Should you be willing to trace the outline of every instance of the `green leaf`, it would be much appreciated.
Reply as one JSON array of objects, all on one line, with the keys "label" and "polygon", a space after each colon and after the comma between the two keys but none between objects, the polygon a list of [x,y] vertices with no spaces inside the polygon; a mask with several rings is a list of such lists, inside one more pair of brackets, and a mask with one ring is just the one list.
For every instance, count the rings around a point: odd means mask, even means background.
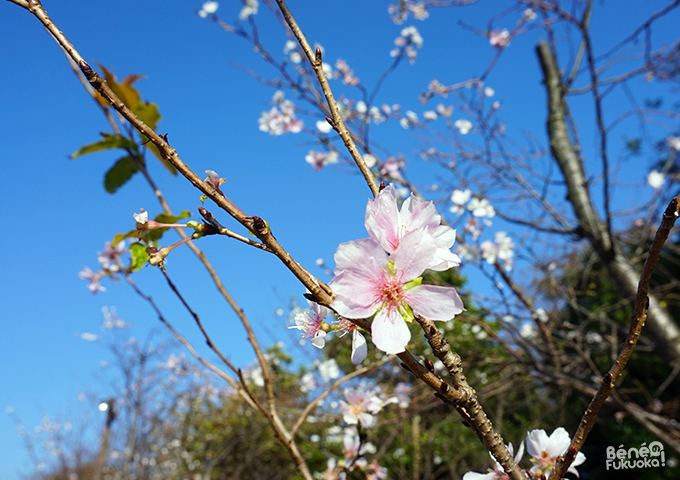
[{"label": "green leaf", "polygon": [[109,193],[114,193],[132,177],[139,170],[132,156],[127,156],[119,159],[107,173],[105,174],[104,185],[105,190]]},{"label": "green leaf", "polygon": [[132,109],[133,113],[134,113],[148,126],[155,131],[158,121],[162,118],[158,110],[157,105],[152,103],[146,102],[138,102]]},{"label": "green leaf", "polygon": [[150,257],[150,256],[146,251],[146,246],[141,243],[134,243],[129,247],[131,258],[130,271],[133,272],[138,270],[143,267]]},{"label": "green leaf", "polygon": [[153,219],[159,223],[168,223],[166,224],[176,223],[180,220],[191,216],[191,212],[184,210],[177,216],[170,215],[163,213],[158,215]]},{"label": "green leaf", "polygon": [[71,160],[80,156],[91,153],[104,150],[121,148],[124,149],[136,149],[137,145],[135,142],[129,139],[118,135],[108,134],[104,133],[102,139],[96,142],[84,146],[79,149],[70,156]]}]

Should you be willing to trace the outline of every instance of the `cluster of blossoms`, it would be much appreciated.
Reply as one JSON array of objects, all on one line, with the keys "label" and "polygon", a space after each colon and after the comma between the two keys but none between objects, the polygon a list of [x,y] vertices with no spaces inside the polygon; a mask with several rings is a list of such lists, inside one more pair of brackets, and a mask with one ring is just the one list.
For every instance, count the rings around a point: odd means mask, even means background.
[{"label": "cluster of blossoms", "polygon": [[286,133],[297,133],[301,132],[304,125],[302,120],[298,119],[295,114],[295,107],[292,101],[284,99],[284,93],[279,89],[272,98],[274,105],[268,112],[263,112],[258,120],[259,126],[259,130],[269,133],[271,135],[282,135]]},{"label": "cluster of blossoms", "polygon": [[451,197],[452,206],[450,208],[450,212],[460,215],[465,212],[466,208],[475,217],[485,218],[489,219],[495,217],[495,209],[486,198],[473,197],[470,189],[462,190],[457,190],[457,189],[452,192]]},{"label": "cluster of blossoms", "polygon": [[423,43],[423,39],[416,28],[412,26],[401,29],[400,36],[395,39],[394,43],[396,47],[390,52],[390,56],[395,57],[400,56],[404,51],[411,64],[413,64],[417,57],[417,53],[416,48],[421,48]]},{"label": "cluster of blossoms", "polygon": [[326,480],[343,480],[347,479],[347,472],[355,472],[359,471],[366,475],[367,480],[380,480],[387,479],[387,469],[380,466],[375,459],[369,464],[363,455],[367,454],[373,454],[377,452],[377,448],[371,442],[362,442],[358,432],[353,428],[346,428],[341,439],[344,453],[344,460],[339,461],[334,458],[329,458],[327,462],[327,470],[321,476],[315,475]]},{"label": "cluster of blossoms", "polygon": [[369,428],[374,427],[377,423],[376,415],[387,405],[395,403],[400,403],[396,396],[385,399],[381,397],[381,391],[376,389],[353,389],[349,388],[344,390],[345,400],[340,400],[340,405],[339,409],[343,416],[343,420],[349,425],[360,425],[364,428]]},{"label": "cluster of blossoms", "polygon": [[481,257],[486,260],[488,264],[494,264],[497,260],[503,262],[505,270],[510,271],[512,268],[512,263],[514,255],[513,249],[515,245],[510,237],[507,236],[506,232],[500,231],[495,234],[494,241],[488,240],[484,241],[480,246]]},{"label": "cluster of blossoms", "polygon": [[314,150],[310,150],[308,154],[305,157],[305,161],[311,165],[316,171],[321,170],[325,166],[338,163],[339,155],[337,151],[331,150],[333,151],[322,152]]},{"label": "cluster of blossoms", "polygon": [[459,119],[454,122],[454,127],[458,129],[460,134],[463,135],[467,135],[471,130],[473,126],[473,125],[469,120],[465,119]]},{"label": "cluster of blossoms", "polygon": [[399,208],[394,187],[390,185],[379,193],[374,200],[369,200],[366,208],[365,225],[370,237],[341,244],[335,254],[335,276],[329,285],[336,295],[333,306],[337,313],[345,318],[356,319],[373,317],[371,329],[373,342],[381,351],[394,354],[403,352],[410,340],[411,334],[408,325],[416,314],[435,321],[449,321],[464,310],[462,301],[454,288],[422,284],[422,274],[427,269],[441,271],[460,265],[460,258],[450,251],[455,239],[455,230],[440,224],[441,219],[433,204],[412,195]]},{"label": "cluster of blossoms", "polygon": [[[387,478],[387,470],[379,465],[375,460],[370,463],[362,456],[367,453],[374,453],[378,450],[370,442],[362,441],[359,430],[375,427],[377,423],[376,415],[386,406],[392,404],[397,404],[402,408],[406,408],[410,402],[408,395],[411,387],[401,382],[395,389],[395,395],[387,399],[380,389],[369,386],[364,386],[356,389],[348,388],[344,390],[345,400],[340,400],[338,408],[343,417],[344,422],[351,428],[345,428],[341,439],[345,458],[339,462],[334,458],[330,458],[327,465],[327,470],[322,478],[327,479],[347,479],[347,473],[358,471],[366,475],[367,479],[378,480]],[[331,427],[328,434],[332,430],[340,432],[340,427]],[[331,440],[330,434],[328,440]]]},{"label": "cluster of blossoms", "polygon": [[258,0],[246,0],[244,6],[238,15],[241,20],[246,20],[252,15],[257,14],[258,10],[259,4]]},{"label": "cluster of blossoms", "polygon": [[120,240],[116,245],[112,245],[111,242],[105,242],[105,249],[98,253],[97,259],[101,267],[100,271],[94,272],[88,266],[79,272],[79,278],[91,281],[86,287],[94,293],[101,291],[106,291],[106,288],[101,285],[101,280],[105,277],[109,277],[116,279],[115,274],[119,273],[124,268],[121,256],[126,250],[126,244],[124,240]]},{"label": "cluster of blossoms", "polygon": [[409,14],[412,14],[415,19],[420,20],[424,20],[429,17],[429,13],[427,10],[427,6],[424,2],[409,0],[405,0],[396,5],[390,5],[388,8],[388,12],[392,20],[396,24],[402,24],[407,19]]},{"label": "cluster of blossoms", "polygon": [[354,75],[354,71],[350,68],[346,61],[341,59],[337,59],[335,66],[336,70],[332,73],[334,78],[342,78],[342,82],[346,85],[353,86],[359,85],[360,81],[359,78]]},{"label": "cluster of blossoms", "polygon": [[389,156],[382,164],[380,168],[380,174],[382,178],[393,179],[398,181],[403,180],[401,170],[404,166],[404,159],[400,157]]},{"label": "cluster of blossoms", "polygon": [[295,41],[289,40],[285,43],[283,53],[287,55],[289,59],[292,63],[299,64],[302,60],[302,56],[298,49],[298,45]]},{"label": "cluster of blossoms", "polygon": [[[531,457],[532,466],[530,471],[535,478],[547,478],[554,467],[558,457],[566,452],[571,442],[568,432],[564,428],[558,427],[549,437],[543,429],[532,430],[528,433],[526,439],[526,449]],[[504,471],[500,464],[496,462],[493,470],[485,474],[469,472],[463,476],[463,480],[508,480],[509,476]],[[579,452],[567,472],[579,476],[578,472],[575,467],[581,465],[586,459],[585,455]],[[519,447],[515,460],[518,464],[521,461],[524,453],[524,442]],[[509,443],[508,448],[511,454],[513,453],[513,446]]]},{"label": "cluster of blossoms", "polygon": [[215,1],[208,1],[203,4],[201,9],[196,13],[202,18],[206,18],[211,15],[215,14],[219,7],[219,3]]}]

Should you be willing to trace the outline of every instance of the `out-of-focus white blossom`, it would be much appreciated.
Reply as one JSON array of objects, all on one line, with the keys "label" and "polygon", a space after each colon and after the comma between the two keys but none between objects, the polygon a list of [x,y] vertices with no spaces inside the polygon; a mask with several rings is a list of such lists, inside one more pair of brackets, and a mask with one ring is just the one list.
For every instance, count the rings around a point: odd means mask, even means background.
[{"label": "out-of-focus white blossom", "polygon": [[217,10],[219,6],[219,3],[215,1],[207,1],[202,5],[202,9],[198,12],[198,15],[202,18],[206,18],[210,15],[214,14]]},{"label": "out-of-focus white blossom", "polygon": [[252,15],[257,14],[258,10],[259,4],[258,0],[246,0],[244,6],[240,12],[238,17],[242,20],[246,20]]},{"label": "out-of-focus white blossom", "polygon": [[480,198],[474,197],[469,201],[467,208],[471,211],[473,216],[477,217],[492,218],[495,216],[495,210],[488,200],[484,198]]},{"label": "out-of-focus white blossom", "polygon": [[454,126],[458,129],[461,135],[465,135],[469,133],[472,128],[472,124],[469,120],[463,119],[459,119],[454,122]]},{"label": "out-of-focus white blossom", "polygon": [[656,170],[652,170],[647,177],[647,182],[650,186],[656,190],[659,190],[663,185],[665,181],[665,176],[663,173]]},{"label": "out-of-focus white blossom", "polygon": [[450,209],[451,212],[460,215],[465,211],[465,207],[466,203],[470,200],[471,196],[471,192],[469,189],[463,190],[457,190],[457,189],[452,192],[451,199],[453,205]]}]

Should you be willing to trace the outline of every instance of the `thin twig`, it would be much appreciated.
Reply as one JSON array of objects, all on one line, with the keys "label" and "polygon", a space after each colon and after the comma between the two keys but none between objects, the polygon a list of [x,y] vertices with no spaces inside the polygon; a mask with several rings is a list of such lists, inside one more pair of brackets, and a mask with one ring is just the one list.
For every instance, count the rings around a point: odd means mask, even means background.
[{"label": "thin twig", "polygon": [[550,475],[549,480],[558,480],[562,478],[580,450],[588,435],[594,426],[599,411],[612,390],[631,356],[636,345],[645,322],[649,305],[649,299],[648,294],[651,277],[664,245],[673,226],[680,213],[680,204],[677,196],[670,203],[664,214],[660,225],[652,244],[643,268],[639,283],[629,332],[617,360],[611,368],[603,377],[602,383],[598,391],[591,401],[583,416],[569,448],[562,458],[557,461],[555,468]]}]

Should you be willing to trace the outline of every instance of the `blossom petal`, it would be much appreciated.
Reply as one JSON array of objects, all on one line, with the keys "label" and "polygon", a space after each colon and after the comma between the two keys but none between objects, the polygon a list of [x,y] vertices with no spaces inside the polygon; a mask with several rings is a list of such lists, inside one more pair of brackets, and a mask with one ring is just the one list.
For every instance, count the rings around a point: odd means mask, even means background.
[{"label": "blossom petal", "polygon": [[549,453],[550,455],[555,457],[564,453],[565,453],[571,443],[570,437],[567,431],[562,427],[557,427],[550,436],[547,443],[543,445],[543,450]]},{"label": "blossom petal", "polygon": [[402,224],[405,228],[406,232],[418,229],[434,229],[440,227],[441,218],[436,209],[433,203],[412,194],[403,204],[400,213],[400,219]]},{"label": "blossom petal", "polygon": [[335,273],[337,274],[345,270],[351,270],[356,274],[364,277],[367,279],[373,279],[379,277],[382,271],[386,266],[386,259],[384,251],[379,242],[370,238],[347,242],[340,244],[334,256],[334,260],[336,264]]},{"label": "blossom petal", "polygon": [[404,352],[406,346],[410,340],[411,336],[409,328],[401,315],[396,310],[391,312],[386,309],[382,309],[376,315],[372,324],[372,339],[377,348],[389,354],[395,354]]},{"label": "blossom petal", "polygon": [[394,186],[390,184],[378,194],[374,200],[369,199],[366,210],[365,222],[365,226],[370,236],[381,244],[384,250],[390,253],[394,252],[397,248],[399,244],[399,234],[398,230],[399,214]]},{"label": "blossom petal", "polygon": [[546,432],[542,429],[537,429],[530,431],[527,435],[526,440],[527,452],[533,457],[541,458],[541,453],[544,449],[544,445],[548,444],[548,437]]},{"label": "blossom petal", "polygon": [[429,268],[436,271],[444,271],[449,269],[460,265],[461,261],[460,257],[452,252],[447,248],[438,248],[434,257],[432,264]]},{"label": "blossom petal", "polygon": [[352,335],[352,345],[351,360],[354,365],[358,365],[366,358],[367,354],[367,344],[366,340],[360,332],[356,328]]},{"label": "blossom petal", "polygon": [[437,247],[434,242],[434,238],[429,232],[422,230],[416,230],[406,234],[402,239],[398,248],[390,257],[397,269],[402,271],[402,276],[401,281],[405,283],[418,277],[429,267],[437,251]]},{"label": "blossom petal", "polygon": [[375,313],[379,307],[377,303],[379,299],[373,288],[373,285],[370,280],[350,270],[344,270],[335,276],[335,278],[328,283],[330,287],[336,295],[332,306],[336,311],[340,315],[347,318],[365,318],[369,317]]},{"label": "blossom petal", "polygon": [[464,307],[463,303],[455,289],[451,287],[447,287],[430,285],[420,285],[408,291],[406,297],[406,301],[412,308],[415,313],[431,320],[447,321],[464,311]]},{"label": "blossom petal", "polygon": [[320,349],[322,349],[325,345],[325,340],[326,332],[322,331],[318,331],[311,340],[310,343],[314,346]]},{"label": "blossom petal", "polygon": [[478,473],[474,472],[468,472],[463,476],[463,480],[494,480],[496,477],[496,473],[492,472],[485,474]]}]

